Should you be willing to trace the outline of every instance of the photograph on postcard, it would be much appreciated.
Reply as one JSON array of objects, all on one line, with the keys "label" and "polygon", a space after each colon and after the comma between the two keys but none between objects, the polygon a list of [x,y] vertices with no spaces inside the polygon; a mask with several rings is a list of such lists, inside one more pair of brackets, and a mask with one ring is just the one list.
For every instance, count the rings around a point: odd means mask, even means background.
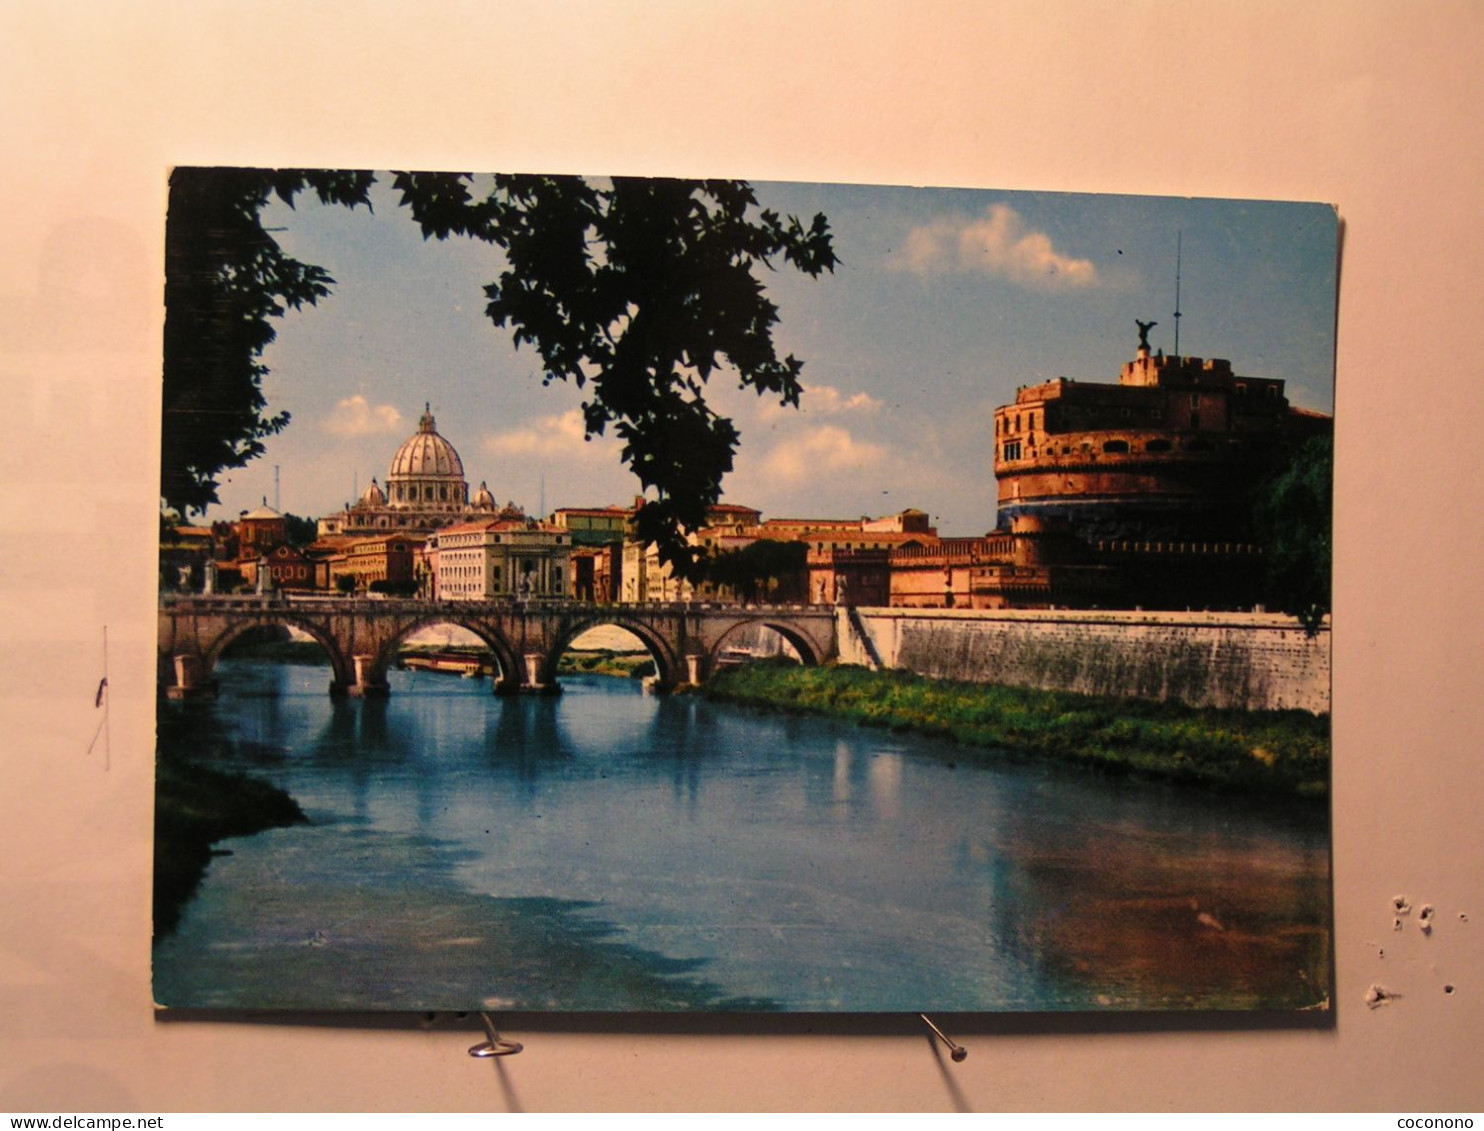
[{"label": "photograph on postcard", "polygon": [[876,1011],[1327,1010],[1331,998],[1330,547],[1338,213],[1328,204],[744,181],[218,167],[173,170],[166,221],[153,952],[154,1000],[172,1010]]}]

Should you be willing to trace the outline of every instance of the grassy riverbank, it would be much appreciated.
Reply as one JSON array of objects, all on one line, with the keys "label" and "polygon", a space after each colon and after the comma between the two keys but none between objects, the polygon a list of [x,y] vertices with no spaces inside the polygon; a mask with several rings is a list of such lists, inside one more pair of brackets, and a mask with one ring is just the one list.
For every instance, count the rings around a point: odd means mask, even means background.
[{"label": "grassy riverbank", "polygon": [[648,652],[638,653],[617,652],[607,649],[587,651],[569,650],[560,657],[558,668],[559,673],[579,674],[595,674],[634,678],[641,678],[654,674],[654,663]]},{"label": "grassy riverbank", "polygon": [[928,679],[899,671],[874,672],[849,666],[804,667],[757,663],[720,672],[707,687],[708,697],[737,704],[817,714],[949,738],[971,748],[1036,757],[1051,757],[1106,769],[1243,790],[1321,798],[1327,795],[1329,771],[1329,719],[1302,712],[1252,712],[1199,709],[1167,704]]},{"label": "grassy riverbank", "polygon": [[267,782],[240,774],[226,773],[193,763],[170,750],[163,741],[156,757],[156,786],[154,864],[154,930],[157,938],[176,929],[183,904],[194,894],[214,853],[212,846],[219,840],[298,823],[306,819],[298,804],[286,793]]}]

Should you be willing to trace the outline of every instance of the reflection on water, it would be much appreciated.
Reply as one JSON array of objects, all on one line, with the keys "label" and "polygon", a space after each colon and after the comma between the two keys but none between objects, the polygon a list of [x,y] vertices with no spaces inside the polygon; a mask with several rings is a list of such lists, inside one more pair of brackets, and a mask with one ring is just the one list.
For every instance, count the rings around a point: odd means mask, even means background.
[{"label": "reflection on water", "polygon": [[224,662],[221,700],[184,709],[227,730],[230,742],[209,742],[202,724],[193,753],[269,777],[297,797],[313,824],[230,841],[173,935],[156,947],[156,997],[170,1005],[227,1007],[903,1010],[1306,1007],[1325,1000],[1328,982],[1328,855],[1323,813],[1023,764],[970,766],[952,745],[813,719],[759,715],[686,697],[645,697],[631,680],[568,676],[561,698],[494,698],[486,682],[398,671],[390,700],[331,701],[323,669]]}]

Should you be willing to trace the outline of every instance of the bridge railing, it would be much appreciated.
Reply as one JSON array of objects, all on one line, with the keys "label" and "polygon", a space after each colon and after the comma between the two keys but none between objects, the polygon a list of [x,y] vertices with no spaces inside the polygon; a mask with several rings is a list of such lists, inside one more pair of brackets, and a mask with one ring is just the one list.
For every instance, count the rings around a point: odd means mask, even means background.
[{"label": "bridge railing", "polygon": [[609,611],[633,614],[675,612],[833,614],[833,606],[801,604],[745,604],[718,602],[589,602],[561,599],[497,599],[485,601],[350,597],[330,595],[278,592],[267,594],[207,594],[161,593],[160,609],[206,608],[218,612],[265,612],[295,610],[396,613],[405,612],[458,614],[495,608],[505,611],[544,612],[576,612]]}]

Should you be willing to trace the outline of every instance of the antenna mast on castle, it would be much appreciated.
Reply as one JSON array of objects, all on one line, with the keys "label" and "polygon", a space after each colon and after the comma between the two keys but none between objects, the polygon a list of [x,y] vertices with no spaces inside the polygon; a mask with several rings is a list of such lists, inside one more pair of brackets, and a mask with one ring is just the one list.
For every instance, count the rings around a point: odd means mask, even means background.
[{"label": "antenna mast on castle", "polygon": [[1176,357],[1180,357],[1179,336],[1181,312],[1180,307],[1181,259],[1181,244],[1183,232],[1177,229],[1177,264],[1175,293],[1174,326],[1174,352]]}]

